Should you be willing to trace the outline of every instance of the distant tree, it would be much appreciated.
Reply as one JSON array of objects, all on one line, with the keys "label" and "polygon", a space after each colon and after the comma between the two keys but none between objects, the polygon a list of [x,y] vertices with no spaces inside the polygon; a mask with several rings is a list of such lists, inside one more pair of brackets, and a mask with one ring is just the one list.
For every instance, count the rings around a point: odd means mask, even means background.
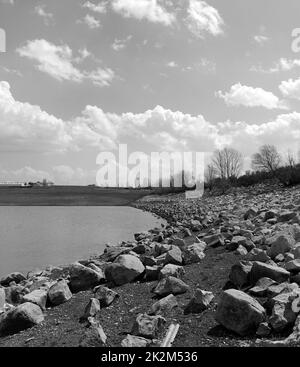
[{"label": "distant tree", "polygon": [[279,168],[281,160],[280,154],[278,152],[275,146],[271,145],[264,145],[260,147],[259,152],[254,154],[252,158],[252,164],[253,168],[257,170],[266,171],[271,173],[274,175],[276,174],[276,170]]},{"label": "distant tree", "polygon": [[297,160],[294,155],[291,151],[292,150],[288,150],[287,155],[287,166],[291,168],[292,169],[296,167],[297,161]]},{"label": "distant tree", "polygon": [[214,180],[216,179],[217,175],[217,173],[215,168],[212,164],[208,164],[205,171],[205,182],[209,190],[211,191],[213,187]]},{"label": "distant tree", "polygon": [[238,177],[242,169],[243,165],[243,159],[242,154],[238,151],[232,148],[223,148],[225,149],[215,151],[212,161],[212,165],[214,168],[217,174],[221,179],[225,179],[236,178]]}]

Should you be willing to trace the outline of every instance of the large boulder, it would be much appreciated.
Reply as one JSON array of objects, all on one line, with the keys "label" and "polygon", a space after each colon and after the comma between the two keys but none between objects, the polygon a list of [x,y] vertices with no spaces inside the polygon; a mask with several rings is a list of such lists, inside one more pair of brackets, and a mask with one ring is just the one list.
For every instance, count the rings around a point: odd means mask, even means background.
[{"label": "large boulder", "polygon": [[107,341],[107,337],[100,323],[92,317],[88,317],[90,318],[88,320],[90,325],[86,331],[81,338],[79,346],[82,347],[101,347],[105,346]]},{"label": "large boulder", "polygon": [[79,319],[82,321],[85,321],[89,319],[89,317],[95,318],[99,313],[100,311],[100,304],[99,300],[95,298],[91,298],[87,305],[86,305],[83,316]]},{"label": "large boulder", "polygon": [[254,262],[250,273],[250,277],[252,284],[255,284],[260,278],[267,277],[279,283],[284,282],[288,280],[290,276],[290,273],[286,270],[278,266],[271,265],[255,261],[257,262]]},{"label": "large boulder", "polygon": [[189,290],[189,286],[180,279],[170,276],[167,277],[162,279],[161,279],[153,291],[156,295],[161,297],[166,296],[170,294],[176,295],[178,294],[182,294],[188,291]]},{"label": "large boulder", "polygon": [[168,264],[181,265],[182,263],[182,253],[179,247],[175,246],[172,246],[172,249],[167,252],[166,254],[165,263]]},{"label": "large boulder", "polygon": [[28,302],[20,305],[4,314],[0,318],[0,335],[8,335],[13,334],[32,327],[44,321],[44,316],[42,311],[40,307],[30,302]]},{"label": "large boulder", "polygon": [[273,259],[275,259],[277,255],[281,254],[285,254],[286,252],[290,252],[293,248],[296,242],[292,235],[289,234],[285,232],[281,232],[277,234],[266,240],[266,244],[270,246],[268,253],[269,256]]},{"label": "large boulder", "polygon": [[71,266],[70,271],[70,281],[69,285],[71,290],[73,293],[90,289],[100,284],[105,278],[102,272],[101,273],[94,270],[79,263],[76,263]]},{"label": "large boulder", "polygon": [[144,273],[145,269],[143,264],[138,257],[131,255],[120,255],[114,263],[108,265],[105,270],[106,279],[116,285],[122,285],[131,282]]},{"label": "large boulder", "polygon": [[256,300],[245,293],[238,290],[231,289],[223,292],[217,308],[216,320],[227,329],[232,331],[242,336],[255,333],[260,323],[265,321],[266,315],[265,310]]},{"label": "large boulder", "polygon": [[2,286],[7,287],[8,287],[11,282],[15,282],[17,284],[25,280],[26,280],[26,278],[23,274],[18,272],[15,272],[1,278],[0,283]]},{"label": "large boulder", "polygon": [[46,306],[47,298],[47,290],[43,289],[37,289],[23,296],[23,301],[24,303],[29,302],[33,303],[37,305],[43,310],[45,310]]},{"label": "large boulder", "polygon": [[51,304],[55,306],[57,306],[68,301],[72,298],[72,294],[68,285],[66,281],[65,280],[61,280],[51,286],[48,292],[48,298]]}]

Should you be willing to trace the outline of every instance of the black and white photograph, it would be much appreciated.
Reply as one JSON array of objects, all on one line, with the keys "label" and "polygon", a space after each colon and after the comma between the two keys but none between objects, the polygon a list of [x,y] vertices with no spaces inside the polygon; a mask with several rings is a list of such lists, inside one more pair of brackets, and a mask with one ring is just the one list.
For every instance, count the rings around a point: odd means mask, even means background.
[{"label": "black and white photograph", "polygon": [[244,350],[300,346],[300,1],[294,0],[0,0],[0,348],[28,348],[56,348],[73,349],[94,351],[98,363],[125,366],[149,363],[157,366],[166,362],[200,364],[202,350]]}]

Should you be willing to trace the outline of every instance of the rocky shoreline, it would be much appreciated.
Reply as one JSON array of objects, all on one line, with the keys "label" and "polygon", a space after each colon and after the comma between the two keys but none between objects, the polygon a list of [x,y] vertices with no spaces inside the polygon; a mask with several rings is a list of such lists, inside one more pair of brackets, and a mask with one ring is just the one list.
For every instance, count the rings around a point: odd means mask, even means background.
[{"label": "rocky shoreline", "polygon": [[227,346],[294,345],[300,342],[300,230],[300,187],[288,189],[259,186],[240,190],[218,197],[205,197],[199,200],[187,200],[181,195],[142,199],[133,205],[137,208],[149,211],[167,220],[169,225],[143,233],[137,233],[133,241],[124,242],[118,246],[108,246],[101,255],[63,267],[50,267],[43,271],[30,272],[26,275],[14,273],[0,279],[0,346],[160,346],[170,323],[178,323],[180,327],[174,346]]}]

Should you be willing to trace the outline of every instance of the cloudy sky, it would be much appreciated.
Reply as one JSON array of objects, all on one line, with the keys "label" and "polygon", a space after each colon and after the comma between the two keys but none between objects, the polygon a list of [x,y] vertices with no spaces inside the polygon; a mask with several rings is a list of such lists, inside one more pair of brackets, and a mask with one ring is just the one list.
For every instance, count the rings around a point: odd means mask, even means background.
[{"label": "cloudy sky", "polygon": [[206,0],[89,0],[0,0],[0,27],[7,32],[7,52],[0,55],[0,180],[34,180],[46,177],[60,184],[81,184],[94,183],[97,169],[96,158],[100,151],[114,151],[120,143],[127,143],[130,151],[197,151],[209,152],[228,145],[240,150],[249,164],[250,157],[262,143],[275,144],[283,153],[289,149],[296,152],[300,138],[300,54],[292,50],[292,30],[300,27],[300,0]]}]

